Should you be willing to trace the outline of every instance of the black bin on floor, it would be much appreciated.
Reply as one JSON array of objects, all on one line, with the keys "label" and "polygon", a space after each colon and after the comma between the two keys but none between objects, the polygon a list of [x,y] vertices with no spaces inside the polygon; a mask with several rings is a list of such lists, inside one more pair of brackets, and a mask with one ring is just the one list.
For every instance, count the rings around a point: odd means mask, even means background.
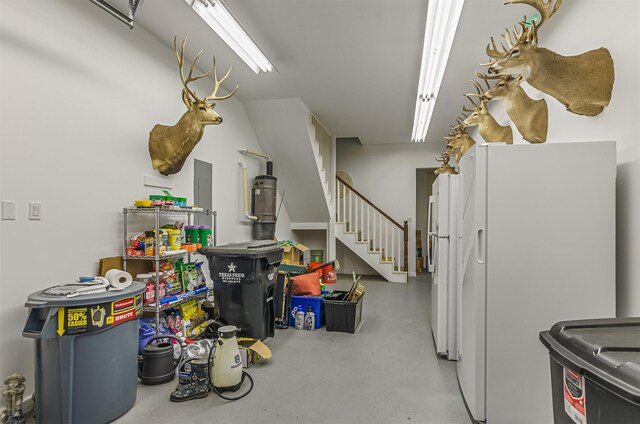
[{"label": "black bin on floor", "polygon": [[211,247],[202,247],[199,252],[207,256],[209,261],[210,275],[214,284],[214,312],[217,318],[240,329],[238,336],[264,340],[275,335],[274,296],[274,290],[277,279],[277,268],[282,259],[283,253],[282,248],[273,241],[254,241]]},{"label": "black bin on floor", "polygon": [[553,398],[554,424],[573,424],[577,422],[586,422],[590,424],[611,423],[619,424],[640,422],[640,318],[606,319],[570,321],[556,323],[551,330],[540,332],[540,340],[550,352],[552,394]]},{"label": "black bin on floor", "polygon": [[326,331],[333,332],[345,332],[353,334],[355,333],[361,321],[364,294],[355,302],[348,302],[344,300],[349,292],[343,291],[334,291],[323,296],[324,316]]}]

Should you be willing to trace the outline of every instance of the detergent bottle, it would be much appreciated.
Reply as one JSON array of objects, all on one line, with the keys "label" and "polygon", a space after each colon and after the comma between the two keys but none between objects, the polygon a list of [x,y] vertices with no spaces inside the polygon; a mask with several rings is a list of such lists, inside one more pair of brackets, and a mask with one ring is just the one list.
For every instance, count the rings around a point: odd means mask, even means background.
[{"label": "detergent bottle", "polygon": [[221,327],[217,330],[220,338],[215,351],[213,362],[212,381],[213,385],[218,392],[231,391],[237,391],[240,387],[242,383],[242,360],[235,335],[238,330],[235,326],[230,325]]}]

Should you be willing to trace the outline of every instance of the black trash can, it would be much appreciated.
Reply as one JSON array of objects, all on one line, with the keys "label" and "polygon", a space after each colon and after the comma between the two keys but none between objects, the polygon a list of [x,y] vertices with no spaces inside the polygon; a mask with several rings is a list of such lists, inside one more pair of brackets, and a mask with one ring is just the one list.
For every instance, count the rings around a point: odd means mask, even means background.
[{"label": "black trash can", "polygon": [[275,335],[274,290],[277,279],[277,268],[282,259],[283,250],[277,243],[270,241],[254,241],[249,242],[199,248],[200,253],[206,255],[209,261],[210,275],[214,284],[214,310],[217,318],[228,324],[240,328],[238,336],[264,340]]},{"label": "black trash can", "polygon": [[553,398],[554,423],[559,424],[587,423],[591,424],[608,423],[640,423],[640,318],[620,318],[590,320],[568,321],[555,324],[550,331],[540,332],[540,340],[550,352],[552,394]]},{"label": "black trash can", "polygon": [[36,418],[38,423],[85,423],[110,422],[127,412],[136,401],[138,349],[138,319],[142,311],[142,297],[145,287],[143,283],[134,283],[124,290],[72,297],[45,294],[41,291],[30,294],[25,305],[31,309],[22,336],[34,339],[35,351]]}]

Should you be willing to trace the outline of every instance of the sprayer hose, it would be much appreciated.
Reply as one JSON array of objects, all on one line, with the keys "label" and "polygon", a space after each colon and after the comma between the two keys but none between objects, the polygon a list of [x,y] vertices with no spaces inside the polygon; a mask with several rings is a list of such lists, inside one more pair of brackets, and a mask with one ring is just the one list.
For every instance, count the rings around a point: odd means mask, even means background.
[{"label": "sprayer hose", "polygon": [[246,371],[242,370],[242,376],[241,383],[244,382],[246,376],[249,380],[251,385],[247,391],[241,395],[237,397],[227,397],[221,394],[216,388],[213,383],[213,373],[212,375],[213,367],[213,356],[214,348],[218,343],[217,339],[214,344],[210,350],[208,360],[209,382],[210,389],[220,397],[223,399],[233,401],[238,400],[248,395],[252,391],[254,383],[252,378]]}]

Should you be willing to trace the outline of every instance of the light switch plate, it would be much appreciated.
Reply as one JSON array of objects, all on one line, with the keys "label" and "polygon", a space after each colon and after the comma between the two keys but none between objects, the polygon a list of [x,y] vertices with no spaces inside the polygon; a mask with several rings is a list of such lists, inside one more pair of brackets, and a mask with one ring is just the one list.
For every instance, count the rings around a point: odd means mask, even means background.
[{"label": "light switch plate", "polygon": [[42,218],[42,203],[40,202],[34,201],[30,201],[29,204],[29,219],[32,220],[41,220]]},{"label": "light switch plate", "polygon": [[3,201],[2,202],[2,220],[15,220],[15,214],[16,202],[11,200],[5,200]]}]

